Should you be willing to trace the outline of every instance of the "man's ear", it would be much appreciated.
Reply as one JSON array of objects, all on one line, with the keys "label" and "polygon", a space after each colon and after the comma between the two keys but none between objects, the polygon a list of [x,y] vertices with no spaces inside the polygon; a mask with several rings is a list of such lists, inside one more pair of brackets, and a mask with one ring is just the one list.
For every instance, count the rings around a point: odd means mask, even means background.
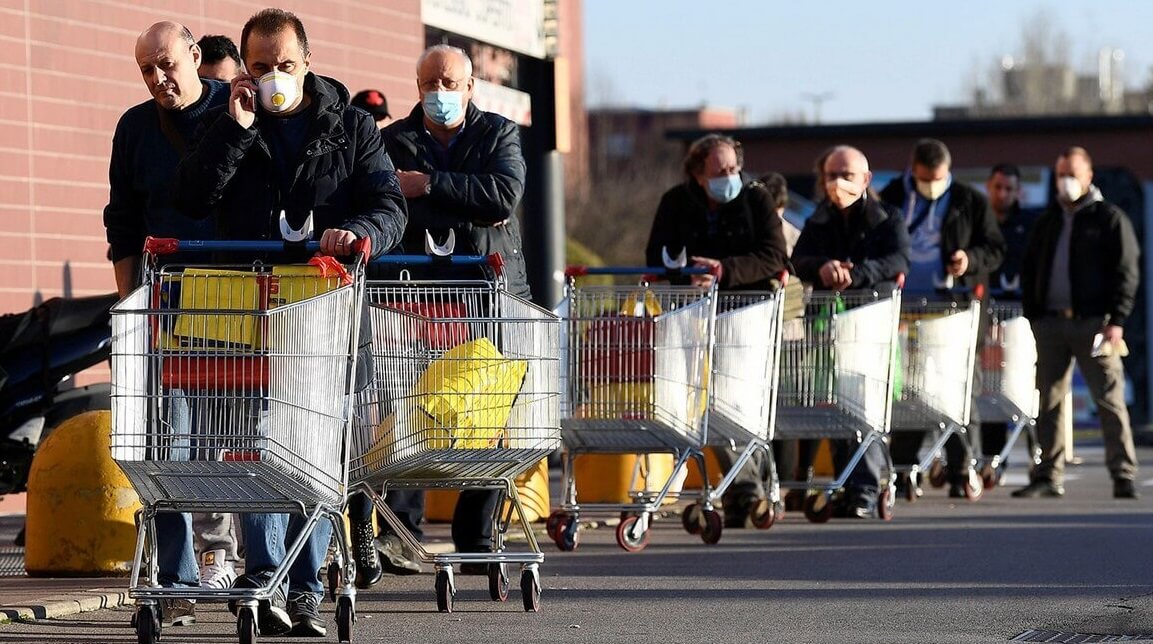
[{"label": "man's ear", "polygon": [[864,180],[865,178],[864,187],[868,188],[867,187],[871,184],[872,176],[871,170],[864,173]]},{"label": "man's ear", "polygon": [[202,51],[198,44],[193,44],[190,48],[191,53],[192,57],[194,63],[197,68],[200,66],[202,59]]}]

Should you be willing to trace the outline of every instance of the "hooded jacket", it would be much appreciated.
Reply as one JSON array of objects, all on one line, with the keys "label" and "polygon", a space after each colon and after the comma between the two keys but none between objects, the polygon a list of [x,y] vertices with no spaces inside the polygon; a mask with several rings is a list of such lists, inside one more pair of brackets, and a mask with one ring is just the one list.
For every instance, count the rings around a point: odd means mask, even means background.
[{"label": "hooded jacket", "polygon": [[687,257],[700,256],[720,260],[723,269],[718,287],[727,290],[762,290],[771,288],[770,280],[789,267],[781,217],[776,214],[769,192],[758,182],[746,183],[735,199],[718,206],[714,233],[709,232],[709,203],[706,194],[697,182],[690,179],[668,190],[662,197],[654,217],[646,250],[646,260],[649,266],[663,267],[663,249],[675,259],[683,248]]},{"label": "hooded jacket", "polygon": [[281,240],[279,216],[282,209],[290,226],[298,231],[312,212],[315,240],[324,229],[339,228],[371,240],[374,257],[388,251],[400,241],[406,221],[406,207],[391,163],[383,148],[377,127],[365,111],[350,107],[348,90],[337,81],[307,72],[303,90],[313,101],[306,109],[311,118],[300,159],[295,162],[295,177],[287,193],[282,189],[269,143],[272,116],[258,112],[254,127],[244,128],[227,113],[227,106],[218,109],[218,116],[209,115],[189,154],[180,165],[177,187],[177,206],[191,218],[215,218],[218,239],[257,240]]},{"label": "hooded jacket", "polygon": [[[382,131],[385,146],[397,169],[429,174],[430,190],[427,195],[409,200],[409,223],[404,235],[403,248],[406,253],[423,254],[427,229],[437,243],[442,243],[450,229],[456,231],[455,255],[501,253],[505,262],[504,273],[509,292],[527,298],[530,292],[527,277],[518,218],[516,212],[524,193],[526,166],[521,150],[519,130],[516,123],[497,114],[480,110],[470,103],[466,111],[464,125],[443,156],[439,145],[425,129],[423,107],[418,103],[407,117],[391,124]],[[462,269],[462,277],[475,279],[483,276],[470,269]]]}]

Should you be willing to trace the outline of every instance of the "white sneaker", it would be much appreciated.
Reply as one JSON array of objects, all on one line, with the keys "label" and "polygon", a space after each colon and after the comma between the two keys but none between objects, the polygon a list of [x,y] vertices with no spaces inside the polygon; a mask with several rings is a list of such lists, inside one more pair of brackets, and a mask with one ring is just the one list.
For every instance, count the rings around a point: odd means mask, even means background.
[{"label": "white sneaker", "polygon": [[200,571],[200,587],[207,589],[225,589],[231,587],[237,576],[233,563],[226,559],[224,549],[217,549],[202,553]]}]

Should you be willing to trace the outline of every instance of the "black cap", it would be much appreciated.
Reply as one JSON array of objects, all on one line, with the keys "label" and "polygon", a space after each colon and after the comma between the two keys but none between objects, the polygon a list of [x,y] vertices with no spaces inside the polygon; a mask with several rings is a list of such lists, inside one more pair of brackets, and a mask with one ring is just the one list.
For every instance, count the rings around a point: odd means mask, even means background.
[{"label": "black cap", "polygon": [[389,113],[386,98],[379,90],[369,89],[358,93],[351,99],[351,105],[362,109],[368,112],[376,121],[387,117],[392,117]]}]

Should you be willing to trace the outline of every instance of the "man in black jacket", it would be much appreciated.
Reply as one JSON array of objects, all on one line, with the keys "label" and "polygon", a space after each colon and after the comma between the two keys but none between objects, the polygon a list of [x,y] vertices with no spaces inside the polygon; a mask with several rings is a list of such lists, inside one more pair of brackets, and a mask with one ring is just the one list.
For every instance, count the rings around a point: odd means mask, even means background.
[{"label": "man in black jacket", "polygon": [[1124,396],[1124,324],[1133,310],[1139,278],[1139,247],[1129,217],[1116,206],[1105,201],[1093,181],[1091,158],[1085,149],[1072,146],[1057,159],[1054,173],[1057,185],[1057,202],[1035,223],[1022,264],[1023,311],[1032,324],[1038,351],[1036,381],[1040,396],[1038,430],[1043,462],[1033,470],[1031,484],[1012,493],[1016,497],[1063,497],[1065,435],[1060,429],[1061,403],[1070,386],[1072,362],[1075,358],[1097,407],[1106,449],[1106,464],[1114,480],[1113,497],[1131,499],[1139,497],[1134,487],[1137,465],[1129,418]]},{"label": "man in black jacket", "polygon": [[[248,71],[233,80],[227,107],[203,132],[200,140],[180,166],[177,204],[189,216],[213,218],[220,238],[247,240],[318,237],[322,253],[347,257],[355,240],[369,238],[374,255],[386,252],[400,241],[406,219],[405,205],[377,128],[366,113],[349,105],[349,92],[336,81],[311,74],[308,41],[302,24],[294,14],[277,9],[266,9],[251,17],[242,30],[241,53]],[[261,634],[272,635],[291,630],[294,635],[322,636],[326,629],[317,609],[324,588],[317,574],[328,548],[330,525],[321,520],[290,570],[287,614],[281,592],[259,604],[257,618]],[[301,531],[305,519],[299,514],[245,514],[246,572],[235,585],[248,588],[266,585],[285,555],[285,548]],[[362,334],[356,378],[358,388],[366,387],[371,378],[370,334]],[[267,262],[304,261],[295,254],[275,254]],[[367,329],[367,309],[361,323]]]},{"label": "man in black jacket", "polygon": [[[935,139],[922,139],[914,147],[908,172],[892,181],[880,194],[882,200],[897,208],[904,219],[910,235],[910,267],[904,290],[911,294],[927,294],[957,286],[972,290],[979,286],[987,287],[990,273],[998,268],[1004,258],[1005,244],[997,222],[984,196],[963,183],[955,182],[950,172],[951,156],[945,144]],[[979,421],[972,412],[967,432],[968,442],[955,435],[946,445],[949,497],[964,498],[974,454],[979,452]],[[891,450],[895,462],[902,464],[915,463],[925,433],[904,431],[893,435]],[[973,412],[979,388],[975,386]]]},{"label": "man in black jacket", "polygon": [[[690,145],[683,164],[686,180],[663,194],[654,218],[646,250],[646,260],[649,266],[664,266],[664,256],[677,257],[683,252],[697,265],[712,269],[709,274],[692,278],[698,285],[709,286],[714,279],[721,290],[766,290],[771,288],[771,280],[788,266],[782,222],[769,191],[759,182],[745,182],[742,176],[743,153],[738,142],[727,136],[710,133]],[[743,527],[750,512],[762,513],[767,510],[765,481],[771,474],[762,453],[758,449],[746,463],[722,498],[726,527]],[[739,454],[734,449],[715,450],[721,467],[729,471]]]},{"label": "man in black jacket", "polygon": [[[868,186],[871,179],[867,158],[857,149],[847,146],[836,146],[826,157],[821,178],[826,196],[807,221],[792,255],[792,261],[798,276],[816,289],[838,290],[869,288],[891,291],[896,285],[897,276],[908,271],[909,237],[903,220],[887,206],[868,196]],[[845,505],[847,517],[866,518],[877,516],[877,502],[882,471],[888,466],[883,444],[873,443],[847,481]],[[847,464],[857,441],[842,440],[834,443],[836,467],[841,471]]]},{"label": "man in black jacket", "polygon": [[[471,61],[462,49],[440,44],[425,50],[417,62],[417,86],[421,101],[406,118],[394,122],[382,131],[386,147],[397,168],[401,189],[408,202],[410,216],[403,243],[406,252],[417,253],[424,251],[426,230],[437,243],[444,243],[451,230],[456,239],[456,254],[501,254],[504,259],[504,275],[509,293],[530,298],[516,210],[524,193],[525,167],[517,124],[495,113],[480,111],[471,101],[474,84]],[[492,549],[493,527],[492,520],[500,495],[498,490],[462,490],[452,520],[452,537],[458,552],[486,552]],[[487,565],[465,563],[460,566],[461,574],[487,574]],[[471,268],[458,277],[477,279],[483,276]],[[445,278],[445,270],[436,275]]]}]

